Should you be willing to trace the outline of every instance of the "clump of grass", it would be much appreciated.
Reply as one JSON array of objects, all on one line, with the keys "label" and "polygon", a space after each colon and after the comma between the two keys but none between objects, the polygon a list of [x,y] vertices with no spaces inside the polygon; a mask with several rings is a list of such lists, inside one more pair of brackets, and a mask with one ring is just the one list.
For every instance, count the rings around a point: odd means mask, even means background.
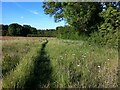
[{"label": "clump of grass", "polygon": [[3,54],[2,67],[2,72],[3,76],[6,76],[12,69],[13,71],[15,67],[19,64],[20,60],[22,60],[22,56],[23,58],[31,49],[31,47],[34,47],[34,43],[37,41],[30,40],[32,41],[24,40],[20,39],[22,40],[13,40],[3,41],[2,44],[2,54],[3,52],[2,56]]},{"label": "clump of grass", "polygon": [[23,87],[25,83],[25,82],[29,76],[29,75],[33,73],[30,73],[33,71],[34,67],[33,63],[35,62],[35,58],[39,55],[38,51],[40,50],[40,43],[38,44],[37,42],[32,49],[25,55],[16,67],[14,71],[13,69],[10,73],[10,74],[3,78],[3,88],[23,88]]},{"label": "clump of grass", "polygon": [[53,84],[54,87],[62,87],[60,88],[67,87],[73,87],[71,88],[77,87],[86,88],[90,87],[97,88],[113,88],[118,86],[117,83],[118,83],[117,78],[118,57],[117,50],[110,48],[97,46],[94,44],[90,45],[89,43],[82,41],[63,40],[56,40],[58,39],[49,41],[48,45],[46,49],[50,57],[51,62],[53,69],[53,76],[54,80],[56,80]]}]

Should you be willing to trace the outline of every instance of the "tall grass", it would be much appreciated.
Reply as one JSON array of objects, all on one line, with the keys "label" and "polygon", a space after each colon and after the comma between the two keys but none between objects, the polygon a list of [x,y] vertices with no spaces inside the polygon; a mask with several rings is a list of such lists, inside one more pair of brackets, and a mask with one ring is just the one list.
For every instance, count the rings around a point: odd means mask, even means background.
[{"label": "tall grass", "polygon": [[[102,47],[95,44],[91,44],[85,41],[62,40],[60,39],[52,38],[48,38],[48,41],[40,40],[44,42],[41,42],[37,39],[35,42],[35,40],[31,40],[28,42],[24,41],[26,43],[20,45],[21,49],[22,47],[26,49],[24,44],[29,43],[29,50],[26,54],[24,53],[18,53],[18,56],[22,57],[17,64],[12,61],[16,66],[16,67],[7,74],[3,79],[3,88],[30,88],[34,89],[43,87],[48,88],[52,87],[53,88],[81,88],[113,88],[118,87],[118,53],[116,49],[106,47]],[[15,48],[12,50],[11,48],[11,52],[13,52],[18,49],[19,50],[15,44],[15,43],[10,46],[10,47]],[[8,48],[5,46],[4,52],[7,53],[9,52],[9,49],[5,49]]]},{"label": "tall grass", "polygon": [[[41,42],[37,42],[39,43],[33,43],[33,45],[30,50],[27,54],[23,56],[19,63],[20,64],[17,64],[15,69],[10,72],[10,74],[9,74],[3,78],[3,88],[22,88],[24,86],[25,82],[29,77],[29,75],[31,75],[33,73],[34,67],[33,63],[35,62],[36,58],[39,54],[39,51],[41,47],[40,46]],[[14,62],[13,60],[12,62]]]},{"label": "tall grass", "polygon": [[12,40],[2,41],[2,57],[3,55],[2,59],[3,57],[2,66],[2,72],[3,76],[4,76],[10,72],[11,70],[15,70],[13,69],[15,68],[18,63],[19,65],[20,59],[21,61],[23,57],[30,51],[32,47],[35,47],[34,43],[38,42],[37,43],[41,40],[37,39],[37,42],[36,40],[32,40],[28,39],[30,40],[24,39],[18,39],[16,40]]},{"label": "tall grass", "polygon": [[53,77],[55,81],[52,85],[54,87],[78,87],[85,88],[89,87],[98,88],[113,88],[119,86],[117,85],[118,81],[117,71],[118,63],[118,54],[117,50],[110,48],[104,47],[99,47],[93,44],[94,45],[91,45],[88,43],[84,41],[80,41],[64,40],[57,40],[57,39],[49,41],[48,45],[46,48],[47,51],[50,57],[51,62],[53,70],[52,78]]}]

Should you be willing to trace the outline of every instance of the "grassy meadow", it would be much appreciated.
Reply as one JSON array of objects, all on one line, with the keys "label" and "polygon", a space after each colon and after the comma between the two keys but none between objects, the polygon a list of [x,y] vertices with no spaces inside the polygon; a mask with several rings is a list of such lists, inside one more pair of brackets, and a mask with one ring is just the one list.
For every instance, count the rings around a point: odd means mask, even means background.
[{"label": "grassy meadow", "polygon": [[116,49],[106,47],[102,47],[94,44],[91,44],[85,41],[69,40],[64,40],[55,38],[33,37],[8,37],[8,39],[5,38],[7,37],[3,37],[2,44],[2,69],[3,79],[2,84],[3,88],[56,88],[107,88],[113,88],[118,87],[118,50]]}]

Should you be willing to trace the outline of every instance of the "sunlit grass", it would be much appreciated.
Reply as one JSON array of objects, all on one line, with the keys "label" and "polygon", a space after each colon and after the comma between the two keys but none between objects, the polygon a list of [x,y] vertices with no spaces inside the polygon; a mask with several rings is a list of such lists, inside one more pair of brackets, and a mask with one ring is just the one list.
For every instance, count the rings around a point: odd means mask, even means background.
[{"label": "sunlit grass", "polygon": [[[12,88],[19,87],[17,88],[23,87],[26,81],[29,76],[33,71],[34,69],[34,64],[33,66],[36,57],[40,54],[39,53],[38,51],[39,51],[41,47],[40,47],[42,43],[42,40],[40,38],[36,40],[29,40],[31,41],[25,40],[24,40],[6,41],[8,42],[4,41],[3,44],[5,44],[3,48],[4,48],[3,51],[3,58],[4,56],[2,64],[3,70],[5,70],[6,72],[5,71],[6,75],[3,78],[3,88]],[[8,71],[6,71],[7,69]],[[6,56],[7,55],[9,56]]]},{"label": "sunlit grass", "polygon": [[8,41],[4,41],[3,44],[3,70],[8,70],[3,78],[3,87],[6,88],[13,88],[36,87],[36,88],[45,87],[50,88],[48,87],[61,88],[67,87],[72,88],[77,88],[75,87],[82,88],[86,88],[90,87],[95,88],[113,88],[118,86],[118,74],[117,70],[118,66],[118,51],[115,49],[106,47],[102,47],[94,44],[91,44],[85,41],[80,41],[64,40],[53,38],[47,38],[48,40],[47,44],[45,38],[31,38],[27,39],[20,39]]},{"label": "sunlit grass", "polygon": [[4,41],[3,39],[2,44],[2,59],[3,57],[2,66],[2,72],[3,76],[7,74],[9,73],[7,72],[9,72],[16,67],[17,64],[19,64],[19,61],[23,59],[22,58],[26,56],[26,55],[31,49],[31,48],[35,47],[35,43],[37,42],[37,43],[41,41],[40,39],[32,40],[32,38],[28,39],[29,40],[22,38],[24,39],[20,38],[22,39],[17,38],[16,40],[6,40]]},{"label": "sunlit grass", "polygon": [[89,43],[81,41],[60,40],[55,39],[57,40],[53,40],[49,41],[48,45],[46,49],[47,50],[50,57],[51,62],[53,67],[54,72],[53,73],[53,78],[55,78],[55,83],[53,83],[53,86],[58,87],[83,87],[81,88],[90,87],[100,87],[104,88],[104,87],[108,88],[113,87],[117,87],[118,78],[117,77],[118,58],[118,54],[117,50],[111,48],[103,47],[99,47],[95,45],[90,45]]}]

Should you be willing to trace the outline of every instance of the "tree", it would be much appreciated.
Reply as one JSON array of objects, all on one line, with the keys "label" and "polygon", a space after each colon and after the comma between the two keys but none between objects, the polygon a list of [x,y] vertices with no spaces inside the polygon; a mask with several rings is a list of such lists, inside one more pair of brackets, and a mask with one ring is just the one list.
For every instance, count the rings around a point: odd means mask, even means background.
[{"label": "tree", "polygon": [[97,3],[89,2],[67,2],[69,3],[63,2],[45,2],[43,6],[44,10],[45,13],[51,15],[49,16],[54,16],[55,22],[60,22],[58,21],[64,20],[70,25],[77,29],[80,33],[84,32],[85,33],[89,33],[93,31],[91,30],[95,30],[92,28],[95,28],[99,23],[101,19],[99,16],[99,13],[103,10],[99,7],[101,7],[101,3],[95,2]]},{"label": "tree", "polygon": [[105,18],[104,19],[103,25],[102,23],[99,28],[99,32],[102,33],[103,38],[106,39],[106,44],[107,42],[110,43],[116,43],[114,44],[118,43],[118,33],[120,26],[119,27],[120,23],[120,12],[115,9],[115,8],[110,5],[109,6],[105,12],[100,13],[101,17]]},{"label": "tree", "polygon": [[30,34],[37,34],[37,29],[33,27],[31,27],[30,30]]},{"label": "tree", "polygon": [[30,30],[31,26],[29,25],[23,25],[23,32],[22,30],[23,36],[27,36],[28,33],[29,35],[31,31]]},{"label": "tree", "polygon": [[22,36],[23,32],[22,34],[23,28],[21,25],[17,24],[16,27],[16,36]]},{"label": "tree", "polygon": [[15,36],[21,36],[22,34],[22,30],[23,30],[22,26],[16,23],[12,23],[14,24],[10,24],[8,28],[8,35]]},{"label": "tree", "polygon": [[0,28],[2,36],[6,36],[8,32],[8,25],[2,25],[4,24],[0,25],[1,30]]},{"label": "tree", "polygon": [[[54,18],[55,22],[59,22],[59,21],[63,20],[64,14],[64,10],[63,6],[65,5],[65,2],[43,2],[43,6],[45,14],[49,14],[50,16],[54,16]],[[67,6],[67,3],[66,4]]]},{"label": "tree", "polygon": [[93,32],[95,33],[91,34],[92,39],[94,39],[94,41],[102,45],[107,45],[105,44],[113,46],[118,46],[118,39],[119,37],[117,36],[120,36],[120,31],[119,33],[120,27],[120,11],[119,11],[110,4],[109,4],[106,9],[106,10],[100,13],[100,16],[105,19],[104,20],[101,24],[102,25],[98,26],[98,32]]},{"label": "tree", "polygon": [[11,23],[8,27],[8,35],[13,36],[17,35],[16,34],[16,23],[12,24]]}]

